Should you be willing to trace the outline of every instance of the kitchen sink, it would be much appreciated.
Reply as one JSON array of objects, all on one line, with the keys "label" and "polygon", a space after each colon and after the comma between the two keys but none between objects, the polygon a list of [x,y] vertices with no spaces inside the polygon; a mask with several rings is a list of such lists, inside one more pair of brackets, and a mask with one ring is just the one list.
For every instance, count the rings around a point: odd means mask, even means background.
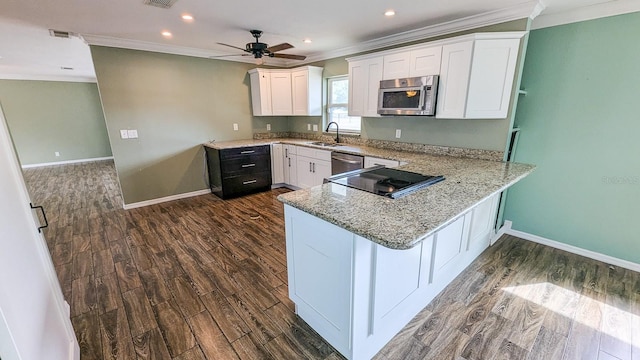
[{"label": "kitchen sink", "polygon": [[328,147],[333,147],[341,145],[337,143],[336,143],[318,142],[312,142],[311,145],[321,146]]}]

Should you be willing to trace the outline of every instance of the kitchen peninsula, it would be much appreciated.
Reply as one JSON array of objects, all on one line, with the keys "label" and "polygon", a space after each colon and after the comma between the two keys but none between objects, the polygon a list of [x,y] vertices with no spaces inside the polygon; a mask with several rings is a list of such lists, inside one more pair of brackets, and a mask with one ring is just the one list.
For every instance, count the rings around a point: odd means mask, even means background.
[{"label": "kitchen peninsula", "polygon": [[[397,169],[428,175],[443,175],[445,180],[396,200],[332,183],[319,185],[280,195],[278,199],[284,202],[289,296],[296,305],[296,313],[348,359],[370,359],[447,285],[495,240],[495,221],[501,193],[533,171],[532,165],[477,159],[481,157],[496,159],[496,153],[451,148],[446,150],[465,156],[450,156],[346,144],[331,147],[332,151],[396,161]],[[284,138],[280,139],[245,140],[207,143],[205,147],[221,150],[238,149],[272,145],[272,169],[275,174],[278,167],[276,146],[283,146],[298,152],[313,150],[328,151],[328,147],[314,145],[312,140]]]},{"label": "kitchen peninsula", "polygon": [[398,199],[392,199],[330,183],[281,195],[277,198],[285,204],[285,214],[289,295],[295,304],[298,315],[348,359],[370,359],[447,285],[490,245],[495,236],[495,220],[501,192],[533,171],[534,166],[522,164],[405,152],[366,148],[350,147],[345,152],[371,154],[405,162],[399,169],[423,174],[444,175],[446,180]]}]

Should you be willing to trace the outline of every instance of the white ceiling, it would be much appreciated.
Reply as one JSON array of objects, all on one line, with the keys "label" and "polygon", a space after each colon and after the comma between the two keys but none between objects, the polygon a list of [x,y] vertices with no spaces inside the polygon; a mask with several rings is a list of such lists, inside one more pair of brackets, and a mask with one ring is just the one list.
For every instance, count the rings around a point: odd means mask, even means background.
[{"label": "white ceiling", "polygon": [[[258,29],[265,31],[261,41],[273,45],[283,42],[291,43],[296,48],[283,52],[305,55],[314,60],[365,49],[362,44],[368,44],[369,48],[389,43],[397,33],[420,35],[431,33],[415,29],[460,29],[460,23],[484,25],[501,21],[515,15],[522,17],[537,15],[537,10],[544,9],[542,15],[535,20],[544,26],[640,10],[640,0],[542,0],[542,2],[521,0],[450,0],[446,1],[428,0],[415,1],[401,0],[391,2],[384,0],[325,0],[312,2],[296,0],[262,1],[255,0],[239,1],[179,0],[168,10],[143,4],[142,0],[3,0],[0,5],[0,78],[59,80],[92,81],[95,77],[87,43],[192,55],[205,57],[214,55],[233,54],[236,50],[215,44],[221,42],[241,47],[253,39],[247,30]],[[78,33],[83,38],[60,39],[49,36],[48,28]],[[196,19],[189,24],[180,18],[185,13],[193,15]],[[395,17],[387,18],[382,13],[392,7],[396,12]],[[160,34],[164,30],[172,31],[173,37],[168,40]],[[313,39],[311,44],[302,43],[303,38]],[[247,60],[247,56],[226,59]],[[70,66],[75,70],[61,70]]]}]

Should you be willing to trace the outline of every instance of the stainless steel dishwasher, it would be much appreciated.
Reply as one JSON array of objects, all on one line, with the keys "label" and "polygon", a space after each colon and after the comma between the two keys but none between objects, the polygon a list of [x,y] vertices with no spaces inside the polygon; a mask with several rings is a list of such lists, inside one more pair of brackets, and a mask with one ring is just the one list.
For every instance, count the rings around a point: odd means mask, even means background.
[{"label": "stainless steel dishwasher", "polygon": [[346,154],[334,151],[331,155],[331,165],[332,175],[338,174],[346,172],[363,168],[364,161],[364,157],[362,156]]}]

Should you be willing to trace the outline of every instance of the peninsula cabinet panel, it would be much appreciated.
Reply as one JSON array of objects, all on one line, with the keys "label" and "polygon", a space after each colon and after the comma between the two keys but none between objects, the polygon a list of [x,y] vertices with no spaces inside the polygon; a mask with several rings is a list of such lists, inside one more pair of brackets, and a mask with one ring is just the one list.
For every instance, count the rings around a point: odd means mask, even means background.
[{"label": "peninsula cabinet panel", "polygon": [[[395,250],[373,242],[319,218],[285,204],[285,214],[287,265],[289,284],[289,296],[296,305],[297,314],[348,359],[370,359],[480,254],[489,246],[489,242],[477,242],[469,248],[470,238],[489,238],[493,231],[490,219],[496,208],[499,195],[495,195],[409,249]],[[474,217],[477,223],[472,225]]]},{"label": "peninsula cabinet panel", "polygon": [[345,351],[349,348],[351,301],[351,265],[353,234],[343,229],[311,216],[306,216],[301,212],[292,208],[285,212],[286,232],[286,242],[289,296],[296,304],[297,311],[315,330],[335,347]]}]

